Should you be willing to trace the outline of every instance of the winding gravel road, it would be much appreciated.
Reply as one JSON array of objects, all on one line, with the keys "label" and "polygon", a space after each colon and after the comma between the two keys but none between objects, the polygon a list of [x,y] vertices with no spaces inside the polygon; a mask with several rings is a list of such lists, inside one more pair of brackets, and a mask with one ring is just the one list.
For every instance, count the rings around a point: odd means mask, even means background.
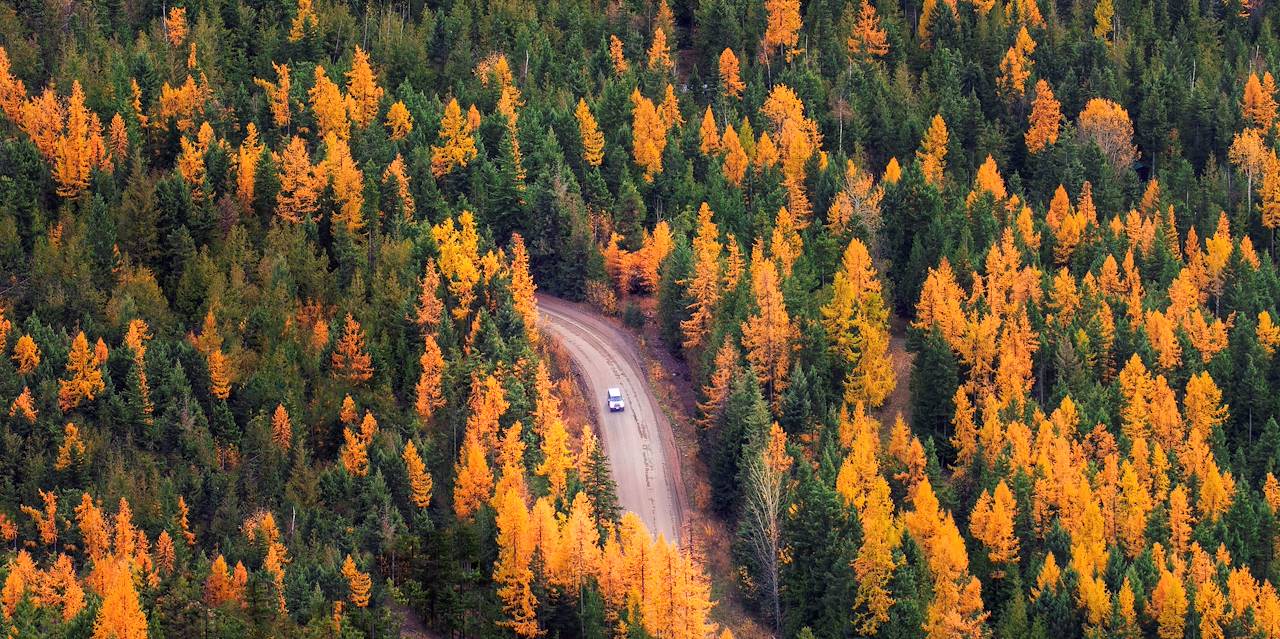
[{"label": "winding gravel road", "polygon": [[[596,403],[603,447],[609,458],[621,508],[638,514],[651,532],[679,543],[683,511],[680,486],[680,468],[671,427],[648,383],[641,358],[630,334],[580,305],[540,294],[537,301],[543,328],[559,340],[572,358],[583,383],[587,401]],[[610,412],[606,404],[606,388],[620,387],[626,404],[624,412]]]}]

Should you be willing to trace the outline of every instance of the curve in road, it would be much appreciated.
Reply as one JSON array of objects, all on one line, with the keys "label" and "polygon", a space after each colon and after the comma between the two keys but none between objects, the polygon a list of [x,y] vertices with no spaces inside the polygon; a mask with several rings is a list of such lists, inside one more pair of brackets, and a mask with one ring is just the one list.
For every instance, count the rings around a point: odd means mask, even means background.
[{"label": "curve in road", "polygon": [[[682,524],[683,508],[679,462],[670,425],[647,381],[641,358],[635,347],[633,337],[608,321],[576,304],[545,295],[538,295],[539,319],[544,329],[561,342],[573,360],[588,400],[597,406],[597,419],[622,508],[637,513],[652,533],[678,543]],[[623,412],[609,412],[605,401],[606,390],[611,387],[621,388],[627,406]]]}]

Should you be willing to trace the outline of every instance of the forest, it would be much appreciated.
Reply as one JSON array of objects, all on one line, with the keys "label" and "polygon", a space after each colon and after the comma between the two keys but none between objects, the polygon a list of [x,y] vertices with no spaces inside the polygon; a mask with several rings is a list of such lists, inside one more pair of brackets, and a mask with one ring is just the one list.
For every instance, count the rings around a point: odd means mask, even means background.
[{"label": "forest", "polygon": [[[752,638],[1280,638],[1280,156],[1280,5],[1262,0],[172,0],[0,0],[0,630],[6,639],[212,637]],[[687,410],[664,406],[694,445],[684,472],[694,523],[670,540],[621,507],[608,455],[570,361],[541,324],[540,295],[569,299],[627,329],[652,357],[653,383],[686,384]]]}]

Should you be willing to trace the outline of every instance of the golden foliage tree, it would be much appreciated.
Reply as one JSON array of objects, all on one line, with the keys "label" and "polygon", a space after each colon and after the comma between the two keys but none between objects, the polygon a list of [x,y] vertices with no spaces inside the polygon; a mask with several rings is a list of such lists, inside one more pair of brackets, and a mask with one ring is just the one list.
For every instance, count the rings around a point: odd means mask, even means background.
[{"label": "golden foliage tree", "polygon": [[844,383],[845,401],[849,403],[862,402],[871,407],[879,406],[894,388],[895,380],[888,353],[888,313],[881,296],[881,286],[867,249],[861,241],[854,237],[845,251],[841,265],[834,276],[831,300],[821,308],[822,321],[831,342],[831,349],[847,367]]},{"label": "golden foliage tree", "polygon": [[992,492],[983,491],[976,504],[970,519],[970,533],[988,549],[988,557],[994,564],[1006,564],[1018,562],[1019,541],[1014,532],[1014,521],[1017,516],[1017,505],[1012,493],[1002,479]]},{"label": "golden foliage tree", "polygon": [[472,129],[462,114],[457,99],[453,98],[446,106],[440,128],[440,145],[431,147],[432,152],[431,169],[434,176],[438,178],[445,176],[457,168],[465,168],[470,161],[476,157],[477,151]]},{"label": "golden foliage tree", "polygon": [[215,349],[208,354],[207,363],[210,380],[210,392],[216,399],[225,400],[229,397],[231,385],[231,373],[230,366],[221,349]]},{"label": "golden foliage tree", "polygon": [[997,79],[997,85],[1000,92],[1009,100],[1021,100],[1025,94],[1026,83],[1032,73],[1033,61],[1029,58],[1036,48],[1036,44],[1023,25],[1017,33],[1014,44],[1007,51],[1000,64],[1000,74]]},{"label": "golden foliage tree", "polygon": [[319,168],[313,165],[304,140],[298,136],[293,136],[278,159],[281,169],[279,180],[280,186],[276,201],[276,215],[285,222],[297,224],[311,219],[317,209],[320,192],[326,181],[326,177]]},{"label": "golden foliage tree", "polygon": [[308,93],[312,112],[315,119],[319,135],[322,139],[332,135],[341,140],[347,140],[350,135],[350,122],[348,118],[347,103],[338,85],[329,79],[323,66],[317,65],[314,71],[314,84]]},{"label": "golden foliage tree", "polygon": [[652,101],[645,97],[636,89],[630,94],[633,107],[633,157],[636,164],[644,170],[643,176],[646,182],[651,182],[654,175],[662,171],[662,156],[667,143],[667,125]]},{"label": "golden foliage tree", "polygon": [[740,63],[739,59],[731,48],[725,47],[718,58],[718,71],[722,95],[735,98],[740,97],[746,87],[741,78]]},{"label": "golden foliage tree", "polygon": [[1243,90],[1242,103],[1242,115],[1256,127],[1265,130],[1269,129],[1275,121],[1277,113],[1277,103],[1275,97],[1275,82],[1270,72],[1265,72],[1261,81],[1256,73],[1251,73]]},{"label": "golden foliage tree", "polygon": [[358,432],[352,430],[350,425],[344,427],[343,436],[344,442],[340,452],[340,460],[345,470],[352,476],[363,477],[367,475],[369,466],[368,453],[368,448],[377,432],[377,422],[370,412],[366,411]]},{"label": "golden foliage tree", "polygon": [[342,337],[338,341],[331,358],[331,363],[333,376],[350,384],[363,384],[373,377],[373,369],[371,355],[366,351],[364,333],[359,323],[349,312],[345,320]]},{"label": "golden foliage tree", "polygon": [[651,45],[648,51],[648,68],[652,70],[668,72],[674,69],[674,64],[670,56],[666,33],[662,27],[657,27],[654,31]]},{"label": "golden foliage tree", "polygon": [[536,470],[537,474],[546,478],[548,482],[550,495],[557,499],[564,499],[567,481],[567,471],[574,466],[568,445],[568,436],[563,421],[557,417],[553,417],[548,420],[547,426],[543,429],[541,449],[543,460]]},{"label": "golden foliage tree", "polygon": [[59,447],[57,457],[54,464],[55,470],[63,471],[84,458],[86,447],[79,433],[79,429],[73,423],[69,422],[65,425],[63,442]]},{"label": "golden foliage tree", "polygon": [[368,606],[370,596],[371,580],[370,575],[359,570],[350,554],[346,555],[340,571],[347,582],[350,602],[358,608],[363,608]]},{"label": "golden foliage tree", "polygon": [[724,156],[722,170],[727,180],[735,186],[741,185],[750,164],[750,159],[744,149],[737,134],[732,125],[727,125],[721,140]]},{"label": "golden foliage tree", "polygon": [[583,160],[590,166],[599,167],[603,160],[604,138],[594,117],[584,99],[580,98],[575,109],[575,116],[579,125],[579,130],[583,151]]},{"label": "golden foliage tree", "polygon": [[1062,117],[1060,105],[1056,99],[1050,86],[1043,78],[1037,81],[1031,113],[1029,117],[1029,127],[1024,137],[1028,152],[1032,154],[1038,153],[1057,141]]},{"label": "golden foliage tree", "polygon": [[488,501],[493,491],[493,483],[494,479],[485,454],[485,449],[476,433],[469,430],[466,435],[455,470],[455,477],[453,497],[453,510],[458,519],[470,519],[483,503]]},{"label": "golden foliage tree", "polygon": [[623,50],[623,43],[617,36],[610,34],[610,42],[609,51],[614,70],[617,75],[622,75],[628,71],[629,65],[625,57]]},{"label": "golden foliage tree", "polygon": [[365,128],[376,119],[384,91],[378,84],[367,54],[358,44],[355,48],[351,70],[347,74],[347,102],[348,112],[353,123],[360,128]]},{"label": "golden foliage tree", "polygon": [[428,472],[412,440],[407,440],[402,453],[402,458],[405,464],[410,490],[410,498],[414,505],[420,508],[426,508],[430,502],[433,485],[432,477]]},{"label": "golden foliage tree", "polygon": [[933,116],[929,128],[921,142],[921,149],[916,152],[917,157],[921,163],[921,170],[927,183],[940,188],[943,182],[943,175],[945,168],[945,157],[947,153],[949,136],[946,125],[940,114]]},{"label": "golden foliage tree", "polygon": [[1079,117],[1079,130],[1082,138],[1093,141],[1115,169],[1125,169],[1132,165],[1139,155],[1133,143],[1133,127],[1127,111],[1117,103],[1104,98],[1093,98],[1087,102]]},{"label": "golden foliage tree", "polygon": [[146,639],[148,635],[147,620],[141,606],[128,560],[123,557],[107,560],[103,566],[105,587],[102,601],[94,622],[93,639]]},{"label": "golden foliage tree", "polygon": [[99,347],[90,352],[87,338],[82,330],[73,339],[66,366],[67,378],[59,380],[59,408],[65,412],[72,410],[85,401],[93,401],[97,394],[105,389],[102,368],[107,356],[105,345],[99,340]]},{"label": "golden foliage tree", "polygon": [[766,29],[761,42],[762,53],[766,58],[779,51],[783,52],[788,63],[798,53],[799,33],[802,26],[802,20],[799,0],[765,0],[765,9],[767,13]]},{"label": "golden foliage tree", "polygon": [[255,124],[251,122],[246,126],[246,135],[237,151],[235,159],[236,173],[236,194],[241,204],[246,207],[252,204],[255,193],[255,183],[258,163],[265,147],[259,140],[257,128]]},{"label": "golden foliage tree", "polygon": [[886,31],[882,28],[879,16],[873,3],[869,0],[863,0],[854,29],[847,41],[851,54],[857,59],[865,61],[886,56],[890,50]]},{"label": "golden foliage tree", "polygon": [[389,106],[385,121],[385,125],[388,131],[388,136],[391,141],[396,142],[405,139],[413,129],[413,124],[412,117],[404,103],[401,101],[396,101]]},{"label": "golden foliage tree", "polygon": [[426,335],[424,339],[424,348],[419,360],[422,371],[415,386],[415,410],[423,423],[429,422],[437,409],[445,405],[445,400],[442,390],[443,375],[445,366],[443,355],[433,335]]},{"label": "golden foliage tree", "polygon": [[13,350],[12,359],[17,367],[17,371],[19,375],[29,375],[38,367],[41,361],[41,353],[32,336],[23,334],[16,342]]},{"label": "golden foliage tree", "polygon": [[699,151],[705,155],[712,155],[720,150],[720,139],[718,127],[710,105],[708,105],[705,111],[699,130],[699,136],[700,142],[699,147]]},{"label": "golden foliage tree", "polygon": [[11,418],[15,417],[27,421],[29,425],[34,423],[38,415],[38,411],[35,407],[33,398],[29,387],[24,387],[22,393],[12,402],[8,413]]},{"label": "golden foliage tree", "polygon": [[715,311],[720,299],[722,278],[720,259],[722,250],[717,226],[712,219],[713,213],[709,206],[704,202],[700,205],[697,233],[693,241],[694,265],[691,277],[682,283],[686,286],[686,293],[691,300],[689,307],[691,311],[689,318],[680,322],[684,338],[684,349],[693,349],[701,346],[712,325]]},{"label": "golden foliage tree", "polygon": [[291,122],[290,90],[291,92],[290,69],[287,63],[281,64],[271,62],[278,78],[275,83],[255,77],[254,82],[266,92],[273,125],[278,128],[287,128]]},{"label": "golden foliage tree", "polygon": [[742,342],[747,354],[746,358],[751,364],[772,406],[778,407],[789,377],[792,355],[799,332],[792,323],[784,303],[777,270],[773,262],[759,259],[753,254],[752,267],[752,291],[756,304],[757,312],[749,317],[742,325]]},{"label": "golden foliage tree", "polygon": [[292,427],[290,417],[286,408],[282,403],[278,403],[273,413],[271,422],[272,426],[272,442],[283,452],[287,452],[291,449],[292,443]]}]

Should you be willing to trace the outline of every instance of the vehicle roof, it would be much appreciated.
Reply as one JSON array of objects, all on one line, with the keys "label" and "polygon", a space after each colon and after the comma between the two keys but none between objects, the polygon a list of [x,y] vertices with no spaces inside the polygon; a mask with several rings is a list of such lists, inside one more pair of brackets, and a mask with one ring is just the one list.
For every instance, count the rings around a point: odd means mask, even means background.
[{"label": "vehicle roof", "polygon": [[621,396],[621,392],[619,388],[612,387],[607,390],[609,395],[616,396]]}]

